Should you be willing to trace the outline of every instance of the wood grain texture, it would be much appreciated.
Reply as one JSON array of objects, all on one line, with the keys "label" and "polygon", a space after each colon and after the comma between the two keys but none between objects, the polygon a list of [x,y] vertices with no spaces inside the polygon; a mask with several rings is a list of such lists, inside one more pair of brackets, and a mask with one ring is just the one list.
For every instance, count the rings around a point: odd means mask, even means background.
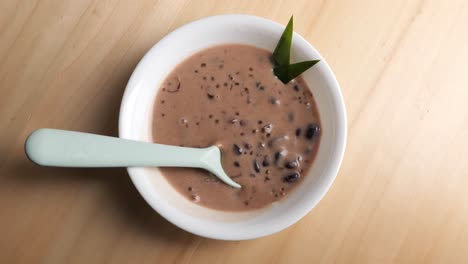
[{"label": "wood grain texture", "polygon": [[[67,1],[53,0],[2,0],[0,4],[0,263],[356,263],[468,263],[468,70],[468,2],[460,0],[394,0],[258,1],[94,0]],[[295,225],[275,235],[251,241],[235,242],[216,241],[193,236],[171,225],[151,210],[136,192],[123,169],[67,169],[41,168],[29,163],[23,152],[23,142],[31,131],[40,127],[51,127],[111,135],[116,135],[118,110],[124,87],[135,65],[147,50],[163,36],[180,25],[201,17],[224,13],[243,13],[263,16],[285,24],[291,14],[295,14],[295,29],[315,45],[331,65],[341,84],[348,110],[349,134],[346,155],[336,182],[317,208]]]}]

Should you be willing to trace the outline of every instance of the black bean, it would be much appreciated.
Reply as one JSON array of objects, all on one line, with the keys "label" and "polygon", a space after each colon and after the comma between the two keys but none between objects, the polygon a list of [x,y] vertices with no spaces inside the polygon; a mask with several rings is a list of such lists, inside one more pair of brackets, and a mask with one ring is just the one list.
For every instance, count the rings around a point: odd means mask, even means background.
[{"label": "black bean", "polygon": [[200,63],[202,64],[199,66],[204,67],[206,66],[206,63]]},{"label": "black bean", "polygon": [[248,149],[252,148],[252,145],[248,143],[245,143],[244,146],[247,150]]},{"label": "black bean", "polygon": [[188,120],[184,118],[182,118],[179,120],[179,124],[182,125],[186,125],[188,122]]},{"label": "black bean", "polygon": [[275,98],[270,98],[270,103],[274,105],[279,105],[280,104],[280,100],[279,100]]},{"label": "black bean", "polygon": [[243,150],[243,149],[236,144],[233,144],[233,149],[235,154],[240,155],[242,154]]},{"label": "black bean", "polygon": [[293,173],[283,177],[283,181],[288,183],[292,183],[296,181],[300,178],[300,174],[297,172],[295,172]]},{"label": "black bean", "polygon": [[266,155],[265,154],[262,164],[264,167],[268,167],[270,164],[270,160],[268,156]]},{"label": "black bean", "polygon": [[302,131],[301,128],[297,128],[295,132],[295,134],[298,138],[300,136]]},{"label": "black bean", "polygon": [[305,134],[306,138],[310,140],[314,137],[318,135],[320,131],[320,127],[316,124],[309,124],[306,129],[306,133]]},{"label": "black bean", "polygon": [[297,93],[299,90],[299,86],[297,84],[293,86],[293,88]]},{"label": "black bean", "polygon": [[272,124],[268,124],[266,125],[262,128],[262,131],[265,133],[271,133],[273,128],[273,125]]},{"label": "black bean", "polygon": [[298,165],[297,161],[290,161],[292,162],[287,162],[285,163],[285,167],[288,169],[294,169],[298,167]]},{"label": "black bean", "polygon": [[280,152],[276,152],[274,155],[274,160],[275,164],[278,164],[279,160],[281,159],[282,153]]},{"label": "black bean", "polygon": [[207,93],[207,97],[210,99],[214,99],[215,95],[213,94]]},{"label": "black bean", "polygon": [[239,124],[242,126],[246,126],[247,125],[247,121],[245,120],[240,120]]},{"label": "black bean", "polygon": [[256,159],[255,159],[253,163],[254,170],[258,173],[260,172],[260,165]]},{"label": "black bean", "polygon": [[240,167],[240,165],[238,161],[234,161],[233,165],[237,167]]}]

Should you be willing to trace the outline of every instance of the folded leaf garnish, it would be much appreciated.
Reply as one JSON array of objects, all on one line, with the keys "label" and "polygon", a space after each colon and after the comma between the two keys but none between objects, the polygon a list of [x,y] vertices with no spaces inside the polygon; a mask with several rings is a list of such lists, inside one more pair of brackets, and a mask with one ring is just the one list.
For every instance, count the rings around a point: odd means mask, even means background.
[{"label": "folded leaf garnish", "polygon": [[278,79],[279,79],[285,84],[298,76],[314,65],[320,61],[318,60],[313,60],[290,64],[290,53],[293,31],[293,17],[292,15],[274,51],[272,56],[272,60],[274,64],[274,73]]},{"label": "folded leaf garnish", "polygon": [[292,39],[293,29],[293,16],[291,16],[291,17],[273,53],[273,61],[276,67],[277,66],[284,66],[289,64],[290,60],[290,51]]},{"label": "folded leaf garnish", "polygon": [[318,60],[312,60],[310,61],[305,61],[301,62],[278,67],[274,68],[274,74],[285,84],[286,84],[290,81],[298,76],[314,65],[320,61]]}]

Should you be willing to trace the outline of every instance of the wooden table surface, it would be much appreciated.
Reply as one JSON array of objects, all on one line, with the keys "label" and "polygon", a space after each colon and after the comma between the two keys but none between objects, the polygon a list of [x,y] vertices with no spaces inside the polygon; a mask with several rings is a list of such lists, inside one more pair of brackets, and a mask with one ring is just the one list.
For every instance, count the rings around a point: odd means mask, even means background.
[{"label": "wooden table surface", "polygon": [[[0,263],[363,263],[468,263],[468,1],[402,0],[253,1],[101,0],[64,1],[60,0],[2,0],[0,4]],[[197,18],[224,13],[245,13],[266,17],[285,24],[291,14],[295,14],[295,30],[312,42],[332,67],[341,85],[348,111],[349,129],[347,149],[340,173],[329,192],[318,206],[298,223],[280,233],[252,241],[232,242],[216,241],[195,236],[176,228],[150,209],[133,187],[124,169],[70,169],[42,168],[27,162],[22,145],[30,132],[41,127],[51,127],[111,135],[116,135],[119,105],[127,81],[136,64],[150,47],[170,31]]]}]

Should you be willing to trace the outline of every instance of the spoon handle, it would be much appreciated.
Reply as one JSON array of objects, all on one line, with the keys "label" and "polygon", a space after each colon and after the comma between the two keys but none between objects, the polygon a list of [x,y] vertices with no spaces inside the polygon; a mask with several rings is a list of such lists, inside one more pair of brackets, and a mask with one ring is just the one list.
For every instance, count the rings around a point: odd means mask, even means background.
[{"label": "spoon handle", "polygon": [[156,166],[195,167],[202,168],[207,166],[202,159],[210,148],[202,149],[181,147],[141,142],[111,137],[71,131],[43,128],[35,131],[29,136],[25,144],[26,153],[30,160],[40,165],[46,166],[67,167],[131,167]]}]

